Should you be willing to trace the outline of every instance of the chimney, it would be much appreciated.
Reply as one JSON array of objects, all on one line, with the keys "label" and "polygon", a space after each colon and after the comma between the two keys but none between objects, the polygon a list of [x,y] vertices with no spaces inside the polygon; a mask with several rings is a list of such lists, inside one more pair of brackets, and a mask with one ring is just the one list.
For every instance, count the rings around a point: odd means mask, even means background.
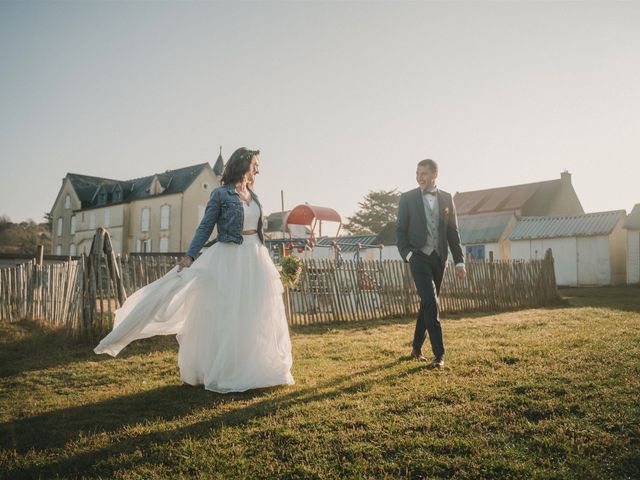
[{"label": "chimney", "polygon": [[565,170],[561,172],[561,181],[564,183],[571,185],[571,173],[570,173],[566,170]]}]

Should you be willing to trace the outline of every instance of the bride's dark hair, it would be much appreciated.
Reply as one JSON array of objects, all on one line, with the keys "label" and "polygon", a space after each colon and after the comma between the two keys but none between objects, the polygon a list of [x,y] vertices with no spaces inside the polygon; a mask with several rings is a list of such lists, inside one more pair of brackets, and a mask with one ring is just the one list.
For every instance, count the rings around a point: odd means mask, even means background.
[{"label": "bride's dark hair", "polygon": [[221,180],[222,184],[234,184],[240,181],[245,174],[249,169],[251,162],[253,156],[259,155],[260,151],[258,150],[250,150],[244,147],[240,147],[232,154],[225,166],[224,169]]}]

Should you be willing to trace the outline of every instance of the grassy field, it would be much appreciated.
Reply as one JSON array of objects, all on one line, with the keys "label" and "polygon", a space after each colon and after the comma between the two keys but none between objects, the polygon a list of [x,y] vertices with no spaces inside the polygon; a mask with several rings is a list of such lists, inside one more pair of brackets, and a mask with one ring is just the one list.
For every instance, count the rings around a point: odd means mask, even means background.
[{"label": "grassy field", "polygon": [[551,308],[444,319],[445,340],[448,348],[447,368],[435,372],[408,358],[414,320],[399,319],[292,329],[295,386],[221,395],[179,384],[174,338],[154,338],[131,345],[117,359],[93,355],[89,346],[71,343],[61,333],[33,323],[0,324],[0,478],[527,478],[640,478],[640,289],[635,288],[563,289],[563,302]]}]

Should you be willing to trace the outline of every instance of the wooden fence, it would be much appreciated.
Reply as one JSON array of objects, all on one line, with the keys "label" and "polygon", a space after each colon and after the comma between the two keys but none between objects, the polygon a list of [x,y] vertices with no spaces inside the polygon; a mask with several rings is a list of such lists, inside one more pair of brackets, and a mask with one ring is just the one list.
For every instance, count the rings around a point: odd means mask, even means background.
[{"label": "wooden fence", "polygon": [[82,282],[80,263],[76,260],[70,260],[56,264],[38,265],[35,260],[17,266],[0,269],[0,320],[13,321],[26,318],[37,320],[43,320],[56,325],[66,325],[76,323],[80,315],[81,298],[82,292],[80,286]]},{"label": "wooden fence", "polygon": [[[104,229],[98,229],[89,255],[84,255],[78,259],[51,265],[38,265],[34,262],[14,267],[0,269],[0,320],[13,321],[25,318],[41,320],[68,327],[71,334],[95,340],[111,328],[114,312],[131,293],[159,278],[174,267],[179,258],[179,254],[132,254],[120,256],[114,254],[108,234]],[[299,282],[294,288],[284,290],[284,300],[289,325],[303,325],[339,321],[354,321],[373,318],[415,316],[419,307],[419,302],[408,266],[403,261],[351,260],[338,262],[327,260],[305,260]],[[558,298],[551,252],[547,251],[544,260],[523,261],[467,262],[467,279],[459,281],[453,268],[447,268],[439,301],[442,312],[462,312],[495,311],[546,305]]]},{"label": "wooden fence", "polygon": [[[352,321],[374,318],[415,316],[419,307],[419,299],[407,264],[401,261],[387,260],[354,260],[337,263],[332,260],[305,260],[300,280],[296,287],[285,291],[285,303],[289,324],[300,325],[340,321]],[[467,262],[467,276],[465,280],[458,279],[452,266],[446,269],[439,301],[441,311],[450,313],[496,311],[546,305],[558,299],[551,250],[543,260],[523,261]]]}]

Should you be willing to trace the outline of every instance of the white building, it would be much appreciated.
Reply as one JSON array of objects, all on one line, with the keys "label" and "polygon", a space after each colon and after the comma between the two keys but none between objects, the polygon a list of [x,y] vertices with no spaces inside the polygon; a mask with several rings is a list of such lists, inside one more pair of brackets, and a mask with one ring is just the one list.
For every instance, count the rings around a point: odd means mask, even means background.
[{"label": "white building", "polygon": [[624,284],[626,280],[626,233],[623,226],[626,215],[625,210],[618,210],[579,215],[539,217],[523,217],[515,226],[509,238],[511,242],[511,258],[517,260],[542,259],[547,249],[551,249],[554,258],[556,281],[558,285],[569,286],[608,285]]},{"label": "white building", "polygon": [[640,283],[640,204],[636,204],[626,219],[624,226],[627,232],[627,284],[636,284]]},{"label": "white building", "polygon": [[514,185],[467,192],[457,192],[454,197],[459,223],[459,230],[464,253],[466,258],[478,260],[510,260],[511,249],[509,236],[518,218],[533,216],[576,215],[585,214],[572,184],[571,174],[565,171],[561,173],[558,179],[519,185]]}]

